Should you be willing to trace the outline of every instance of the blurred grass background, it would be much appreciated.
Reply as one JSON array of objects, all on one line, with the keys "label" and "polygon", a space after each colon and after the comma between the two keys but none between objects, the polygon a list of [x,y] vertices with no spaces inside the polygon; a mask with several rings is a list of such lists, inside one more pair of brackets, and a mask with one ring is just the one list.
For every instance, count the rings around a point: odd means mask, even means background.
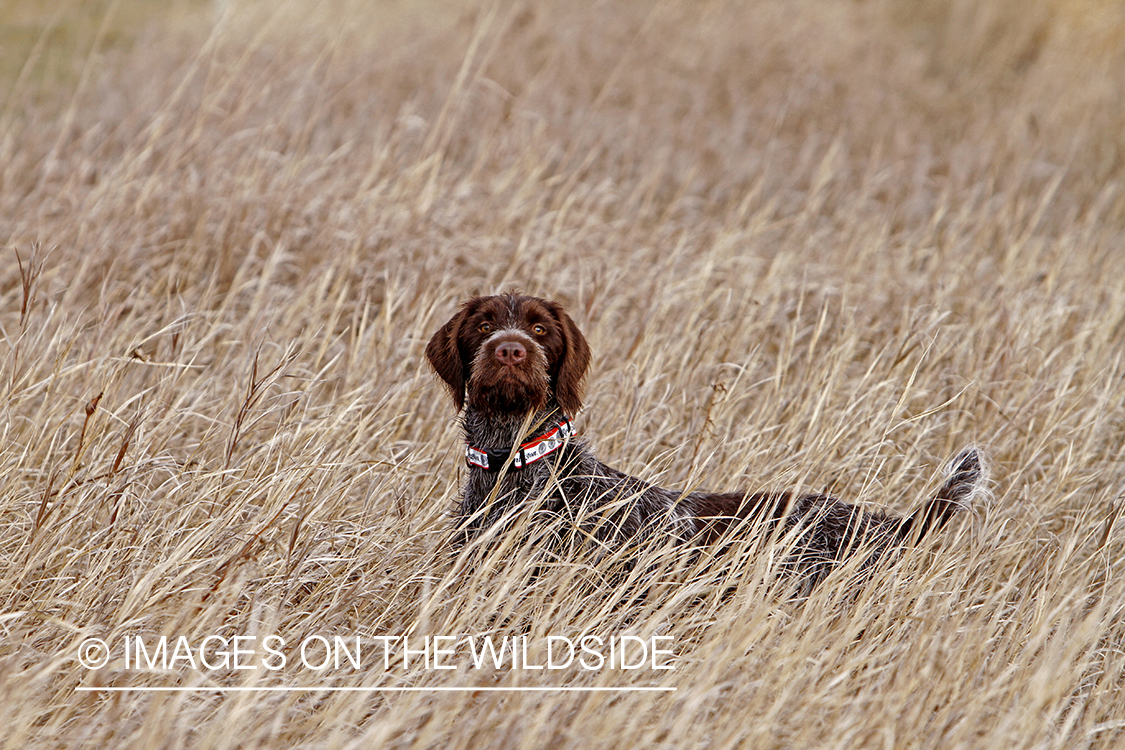
[{"label": "blurred grass background", "polygon": [[[9,713],[0,733],[4,746],[259,747],[1114,747],[1125,738],[1122,495],[1125,484],[1125,196],[1125,8],[1117,2],[894,1],[522,2],[8,2],[0,6],[0,629],[0,698]],[[905,512],[935,489],[940,464],[966,442],[979,442],[994,462],[995,499],[951,532],[860,587],[843,570],[802,605],[777,595],[777,552],[751,545],[712,569],[666,561],[639,589],[597,585],[603,572],[574,559],[529,581],[537,553],[511,542],[472,570],[448,556],[446,512],[458,493],[459,441],[452,409],[421,357],[426,340],[466,296],[515,288],[564,301],[595,351],[580,430],[611,465],[675,487],[803,487]],[[374,636],[402,634],[672,634],[679,659],[673,674],[407,673],[396,665],[321,676],[321,684],[347,687],[672,685],[674,694],[75,693],[88,685],[274,686],[309,681],[307,673],[82,670],[75,655],[86,636],[250,634]]]}]

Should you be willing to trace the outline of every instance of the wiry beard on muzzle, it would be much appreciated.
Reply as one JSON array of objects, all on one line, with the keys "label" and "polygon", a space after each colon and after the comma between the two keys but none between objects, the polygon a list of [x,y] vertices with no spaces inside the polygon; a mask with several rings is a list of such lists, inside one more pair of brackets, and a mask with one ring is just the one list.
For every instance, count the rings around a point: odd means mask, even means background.
[{"label": "wiry beard on muzzle", "polygon": [[494,354],[495,347],[489,342],[479,348],[472,363],[467,391],[469,407],[488,413],[506,413],[534,411],[546,406],[549,400],[550,382],[545,354],[535,342],[528,341],[524,344],[528,354],[524,361],[515,366],[504,365],[496,360]]}]

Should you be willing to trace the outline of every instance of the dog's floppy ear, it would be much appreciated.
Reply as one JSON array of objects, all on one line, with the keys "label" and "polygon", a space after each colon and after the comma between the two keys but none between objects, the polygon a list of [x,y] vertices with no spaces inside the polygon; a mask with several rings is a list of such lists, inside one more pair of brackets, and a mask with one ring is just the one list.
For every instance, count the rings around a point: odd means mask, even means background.
[{"label": "dog's floppy ear", "polygon": [[458,313],[446,323],[433,335],[426,348],[426,356],[434,371],[446,383],[455,406],[459,412],[464,405],[468,363],[463,360],[458,343],[461,328],[468,317],[472,315],[479,303],[479,298],[474,298],[464,303]]},{"label": "dog's floppy ear", "polygon": [[574,322],[560,305],[552,302],[550,309],[560,324],[565,348],[555,376],[554,389],[557,402],[566,415],[572,417],[582,408],[582,390],[583,382],[590,359],[590,351],[587,341]]}]

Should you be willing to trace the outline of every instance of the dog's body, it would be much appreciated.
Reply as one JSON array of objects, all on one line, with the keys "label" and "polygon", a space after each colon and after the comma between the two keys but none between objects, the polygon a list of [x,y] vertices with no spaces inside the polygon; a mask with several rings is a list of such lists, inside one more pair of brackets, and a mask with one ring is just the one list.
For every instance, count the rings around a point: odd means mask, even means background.
[{"label": "dog's body", "polygon": [[436,372],[448,386],[456,408],[461,409],[469,472],[457,513],[457,526],[462,544],[503,526],[503,522],[532,501],[570,524],[579,537],[613,550],[621,544],[671,537],[677,541],[707,544],[719,540],[735,523],[763,523],[797,535],[798,563],[814,584],[852,550],[861,549],[874,561],[889,548],[907,543],[944,524],[985,482],[979,453],[970,448],[960,452],[944,485],[919,511],[905,518],[867,511],[828,496],[816,494],[684,492],[658,487],[600,463],[584,441],[574,437],[569,420],[581,407],[581,386],[590,357],[589,347],[573,321],[558,303],[516,294],[473,298],[431,338],[425,353]]}]

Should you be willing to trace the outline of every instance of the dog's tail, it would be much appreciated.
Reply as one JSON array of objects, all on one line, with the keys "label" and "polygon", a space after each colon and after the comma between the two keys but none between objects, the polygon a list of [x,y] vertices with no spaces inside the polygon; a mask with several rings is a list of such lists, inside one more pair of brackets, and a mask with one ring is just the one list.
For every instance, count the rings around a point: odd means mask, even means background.
[{"label": "dog's tail", "polygon": [[970,446],[962,450],[951,463],[947,471],[948,476],[936,495],[921,508],[906,519],[899,527],[898,536],[901,541],[920,540],[931,531],[942,528],[958,510],[972,507],[974,500],[987,492],[988,471],[981,453],[974,447]]}]

